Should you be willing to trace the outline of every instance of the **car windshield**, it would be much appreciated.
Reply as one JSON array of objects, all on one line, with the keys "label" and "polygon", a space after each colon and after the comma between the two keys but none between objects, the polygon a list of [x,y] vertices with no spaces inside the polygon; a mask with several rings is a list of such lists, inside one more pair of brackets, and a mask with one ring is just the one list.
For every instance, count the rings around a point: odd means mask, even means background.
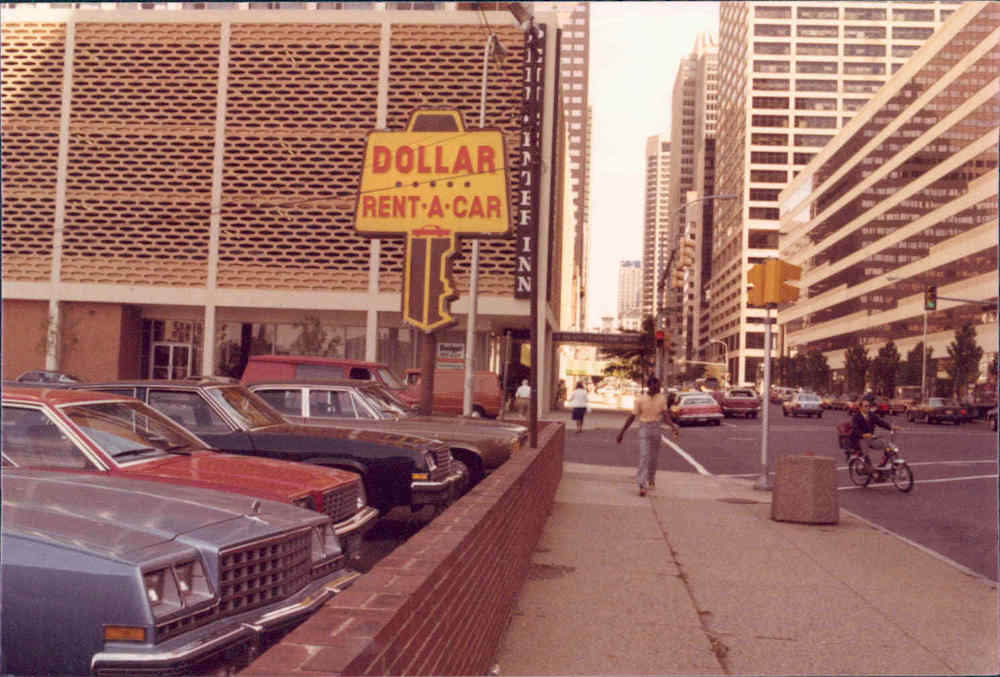
[{"label": "car windshield", "polygon": [[711,405],[715,404],[715,400],[709,396],[694,396],[692,397],[684,397],[681,402],[681,406],[698,406]]},{"label": "car windshield", "polygon": [[229,386],[231,387],[213,388],[207,389],[208,395],[245,429],[251,429],[287,423],[279,413],[274,410],[260,397],[241,386]]},{"label": "car windshield", "polygon": [[137,402],[112,402],[65,406],[61,411],[97,446],[110,456],[118,460],[155,457],[185,449],[206,446],[199,439],[143,403]]},{"label": "car windshield", "polygon": [[406,384],[389,369],[385,367],[376,369],[377,373],[379,374],[382,381],[388,388],[402,390],[406,388]]},{"label": "car windshield", "polygon": [[738,390],[734,391],[730,391],[729,397],[737,398],[755,398],[756,396],[753,392],[746,390]]},{"label": "car windshield", "polygon": [[799,394],[798,397],[798,401],[805,402],[819,402],[820,398],[816,395],[810,394]]},{"label": "car windshield", "polygon": [[929,401],[929,405],[933,407],[958,407],[957,403],[953,400],[941,398],[931,398]]},{"label": "car windshield", "polygon": [[379,414],[381,418],[388,419],[393,419],[402,417],[407,415],[406,407],[387,391],[378,387],[367,387],[358,389],[359,394],[368,401],[371,405]]}]

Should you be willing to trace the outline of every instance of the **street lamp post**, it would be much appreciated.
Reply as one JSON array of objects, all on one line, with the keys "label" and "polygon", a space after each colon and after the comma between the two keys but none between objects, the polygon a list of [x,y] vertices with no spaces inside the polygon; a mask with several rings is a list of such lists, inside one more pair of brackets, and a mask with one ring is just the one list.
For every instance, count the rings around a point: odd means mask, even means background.
[{"label": "street lamp post", "polygon": [[[480,244],[478,239],[472,239],[472,246],[469,294],[469,301],[470,305],[467,320],[465,365],[464,376],[463,403],[463,416],[472,416],[473,394],[475,343],[475,336],[477,320],[479,264],[480,252]],[[494,33],[490,33],[484,48],[481,86],[479,128],[485,127],[485,116],[489,59],[494,52],[502,59],[507,51]]]},{"label": "street lamp post", "polygon": [[723,375],[727,380],[728,384],[729,363],[728,352],[728,344],[721,339],[710,339],[709,343],[717,343],[722,345],[724,349],[724,357],[725,371]]}]

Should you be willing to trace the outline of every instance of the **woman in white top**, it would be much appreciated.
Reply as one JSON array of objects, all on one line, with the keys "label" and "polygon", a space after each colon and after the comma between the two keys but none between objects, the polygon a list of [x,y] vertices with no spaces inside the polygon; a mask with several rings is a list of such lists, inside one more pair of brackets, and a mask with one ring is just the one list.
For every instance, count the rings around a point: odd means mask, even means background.
[{"label": "woman in white top", "polygon": [[572,419],[576,422],[577,428],[576,433],[582,433],[584,417],[586,413],[588,405],[588,394],[582,382],[578,382],[568,402],[572,408]]},{"label": "woman in white top", "polygon": [[672,427],[675,440],[679,435],[679,428],[673,420],[669,407],[670,403],[660,391],[660,381],[652,376],[648,381],[646,394],[636,397],[632,413],[627,418],[616,439],[620,444],[626,431],[635,419],[639,417],[639,460],[636,476],[640,496],[645,496],[649,487],[655,486],[655,474],[657,469],[660,444],[660,422],[668,424]]}]

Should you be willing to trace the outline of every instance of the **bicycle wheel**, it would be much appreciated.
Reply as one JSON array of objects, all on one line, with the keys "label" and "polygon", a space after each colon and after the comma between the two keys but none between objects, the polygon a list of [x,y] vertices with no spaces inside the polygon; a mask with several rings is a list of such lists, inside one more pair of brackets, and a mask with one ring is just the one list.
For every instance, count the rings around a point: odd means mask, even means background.
[{"label": "bicycle wheel", "polygon": [[848,467],[849,476],[853,484],[860,486],[867,486],[871,480],[871,476],[867,471],[863,459],[856,457],[850,460]]},{"label": "bicycle wheel", "polygon": [[908,492],[914,487],[914,477],[910,468],[905,462],[894,467],[892,473],[892,480],[897,489],[903,492]]}]

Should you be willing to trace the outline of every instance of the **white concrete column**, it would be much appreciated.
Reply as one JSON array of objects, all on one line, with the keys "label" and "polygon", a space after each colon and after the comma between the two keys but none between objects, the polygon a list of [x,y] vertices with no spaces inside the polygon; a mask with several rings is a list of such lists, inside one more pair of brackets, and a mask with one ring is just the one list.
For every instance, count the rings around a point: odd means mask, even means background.
[{"label": "white concrete column", "polygon": [[219,73],[217,84],[217,101],[213,158],[213,171],[210,210],[210,233],[207,278],[207,301],[204,308],[202,347],[201,374],[207,376],[214,375],[216,340],[216,316],[215,293],[217,281],[222,202],[222,187],[224,171],[224,162],[229,58],[231,30],[231,22],[222,22],[220,28]]}]

